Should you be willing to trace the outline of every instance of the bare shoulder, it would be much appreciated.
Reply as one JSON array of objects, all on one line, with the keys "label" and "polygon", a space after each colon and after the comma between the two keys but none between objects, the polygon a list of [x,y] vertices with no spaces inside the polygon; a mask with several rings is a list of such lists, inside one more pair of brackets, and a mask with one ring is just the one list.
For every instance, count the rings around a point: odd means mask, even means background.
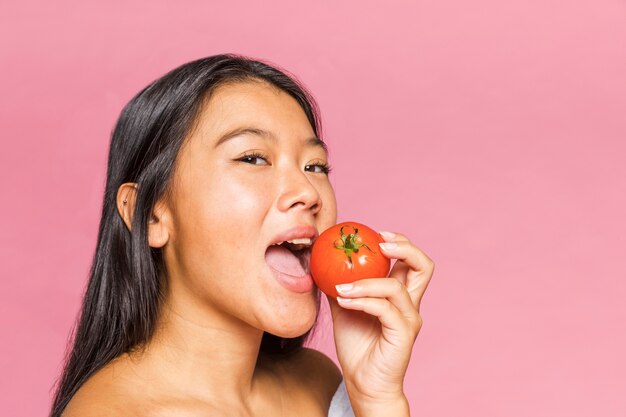
[{"label": "bare shoulder", "polygon": [[113,361],[93,374],[76,392],[66,407],[62,415],[64,417],[107,417],[115,415],[120,415],[133,416],[135,412],[131,398],[132,394],[125,383],[125,379],[118,364]]},{"label": "bare shoulder", "polygon": [[332,398],[343,378],[341,371],[331,358],[322,352],[314,349],[305,347],[291,358],[283,367],[283,371],[287,380],[293,382],[293,386],[298,387],[311,393],[315,396],[323,408],[327,410],[330,405]]}]

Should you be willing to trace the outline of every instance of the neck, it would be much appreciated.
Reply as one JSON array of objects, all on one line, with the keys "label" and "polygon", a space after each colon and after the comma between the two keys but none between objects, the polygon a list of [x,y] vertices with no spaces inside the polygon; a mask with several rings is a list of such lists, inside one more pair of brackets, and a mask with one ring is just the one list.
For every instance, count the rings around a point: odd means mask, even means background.
[{"label": "neck", "polygon": [[222,312],[214,311],[207,311],[207,304],[199,306],[197,297],[184,297],[185,292],[176,288],[177,299],[167,298],[160,308],[160,314],[154,335],[149,342],[134,356],[139,358],[138,362],[152,387],[163,390],[173,396],[189,399],[194,399],[209,403],[253,408],[259,392],[265,384],[258,383],[264,378],[259,361],[259,352],[263,331]]}]

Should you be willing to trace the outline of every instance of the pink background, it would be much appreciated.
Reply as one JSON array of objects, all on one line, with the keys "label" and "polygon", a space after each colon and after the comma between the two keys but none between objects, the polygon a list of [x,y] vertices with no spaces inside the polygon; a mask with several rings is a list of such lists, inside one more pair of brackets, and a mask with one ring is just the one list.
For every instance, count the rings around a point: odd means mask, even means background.
[{"label": "pink background", "polygon": [[[339,220],[358,220],[379,229],[404,232],[436,262],[437,270],[422,304],[423,325],[404,384],[414,416],[626,416],[626,3],[622,0],[481,0],[471,1],[431,0],[382,3],[377,1],[297,2],[181,2],[151,1],[105,1],[99,6],[83,1],[6,1],[0,7],[0,121],[1,125],[0,286],[0,387],[3,416],[45,415],[84,287],[95,245],[104,184],[109,134],[123,105],[140,89],[164,72],[192,59],[223,52],[236,52],[270,60],[297,74],[319,99],[334,170],[333,181],[339,201]],[[336,360],[329,326],[314,344]]]}]

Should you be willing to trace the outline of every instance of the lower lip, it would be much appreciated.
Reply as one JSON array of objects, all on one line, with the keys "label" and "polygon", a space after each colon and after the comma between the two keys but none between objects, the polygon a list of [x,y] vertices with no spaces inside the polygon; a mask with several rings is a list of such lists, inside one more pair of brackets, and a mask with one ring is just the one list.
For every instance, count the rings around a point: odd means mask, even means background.
[{"label": "lower lip", "polygon": [[294,276],[280,272],[271,267],[269,267],[274,277],[282,286],[291,291],[299,293],[306,293],[311,291],[314,287],[314,282],[310,274],[307,274],[303,276]]}]

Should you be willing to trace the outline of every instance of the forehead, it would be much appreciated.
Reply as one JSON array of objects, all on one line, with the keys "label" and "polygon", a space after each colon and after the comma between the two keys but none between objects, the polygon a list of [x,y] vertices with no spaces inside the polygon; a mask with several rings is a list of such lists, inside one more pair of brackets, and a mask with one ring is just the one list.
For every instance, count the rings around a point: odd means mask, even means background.
[{"label": "forehead", "polygon": [[223,133],[243,127],[250,127],[271,132],[276,135],[315,136],[313,129],[303,109],[295,99],[285,92],[263,81],[249,81],[225,84],[217,87],[205,101],[198,115],[197,124],[203,131],[206,138],[216,140]]}]

